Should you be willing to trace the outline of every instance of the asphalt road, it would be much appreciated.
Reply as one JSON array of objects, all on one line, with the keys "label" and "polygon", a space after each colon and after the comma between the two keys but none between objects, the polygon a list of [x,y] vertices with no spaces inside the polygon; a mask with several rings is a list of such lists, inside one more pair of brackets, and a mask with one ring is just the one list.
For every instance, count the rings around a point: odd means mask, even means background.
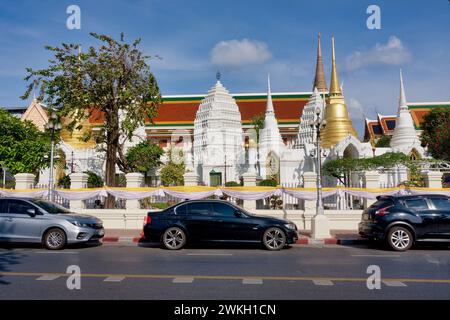
[{"label": "asphalt road", "polygon": [[[280,300],[303,299],[450,299],[450,250],[448,246],[418,248],[404,253],[398,253],[365,246],[339,246],[333,245],[311,246],[296,246],[277,252],[269,252],[258,248],[238,246],[189,248],[178,251],[167,251],[154,246],[142,247],[136,245],[111,244],[91,247],[77,247],[55,252],[36,247],[16,247],[0,248],[0,299],[217,299],[271,299]],[[81,289],[69,290],[66,285],[70,275],[65,272],[70,265],[78,266],[81,271]],[[367,289],[367,268],[372,265],[380,266],[381,289]]]}]

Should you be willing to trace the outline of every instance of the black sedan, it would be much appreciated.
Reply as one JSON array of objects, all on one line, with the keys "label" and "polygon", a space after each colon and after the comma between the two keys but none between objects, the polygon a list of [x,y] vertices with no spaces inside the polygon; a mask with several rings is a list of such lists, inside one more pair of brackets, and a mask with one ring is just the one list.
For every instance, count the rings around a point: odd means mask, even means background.
[{"label": "black sedan", "polygon": [[194,200],[180,203],[168,208],[161,212],[149,212],[146,218],[144,226],[144,235],[146,240],[160,241],[165,248],[175,250],[184,247],[187,242],[227,242],[260,243],[269,250],[279,250],[289,244],[295,243],[298,238],[297,228],[295,224],[287,220],[270,217],[257,216],[249,213],[243,209],[228,202],[219,200]]},{"label": "black sedan", "polygon": [[362,219],[359,225],[359,232],[361,236],[373,239],[383,240],[389,245],[391,249],[398,251],[407,251],[414,243],[419,241],[436,242],[450,241],[450,198],[444,195],[433,195],[386,196],[378,197],[376,202],[363,212]]}]

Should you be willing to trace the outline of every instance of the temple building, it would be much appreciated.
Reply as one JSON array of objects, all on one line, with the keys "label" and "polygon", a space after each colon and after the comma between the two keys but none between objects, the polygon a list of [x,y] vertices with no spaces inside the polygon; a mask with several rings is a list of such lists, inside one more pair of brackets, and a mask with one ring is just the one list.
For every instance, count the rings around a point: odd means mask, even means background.
[{"label": "temple building", "polygon": [[[328,87],[324,72],[320,34],[317,45],[316,68],[313,87],[305,92],[272,92],[269,76],[266,93],[230,93],[223,85],[219,74],[216,82],[206,94],[182,95],[164,95],[156,117],[137,130],[132,140],[125,144],[126,149],[146,139],[159,145],[168,152],[173,147],[182,149],[187,171],[198,179],[199,183],[205,185],[222,185],[231,181],[239,182],[245,173],[255,174],[261,179],[274,179],[281,185],[302,186],[304,173],[317,171],[316,131],[310,126],[319,116],[327,122],[320,134],[322,163],[333,159],[345,157],[356,158],[366,158],[392,151],[401,152],[416,158],[427,157],[427,153],[420,145],[420,124],[425,114],[435,107],[450,107],[450,102],[426,103],[407,102],[403,80],[401,75],[399,101],[396,115],[387,116],[379,115],[376,120],[365,119],[364,141],[360,140],[350,117],[339,81],[334,37],[332,41],[331,66],[331,79]],[[95,133],[104,121],[103,116],[95,111],[83,124],[83,128],[71,134],[64,130],[61,135],[62,141],[59,146],[65,155],[66,162],[71,164],[66,173],[90,170],[102,175],[104,171],[104,155],[96,151],[95,141],[82,142],[79,138],[87,129]],[[42,131],[48,119],[46,107],[34,99],[21,116],[23,120],[32,120]],[[392,136],[390,147],[374,148],[375,142],[384,135]],[[254,120],[259,117],[265,120],[258,138],[254,130]],[[148,173],[154,186],[158,184],[158,170]],[[40,182],[44,184],[49,180],[47,170],[41,173]],[[332,179],[325,179],[325,185],[332,186],[338,183]],[[166,155],[162,161],[168,161]],[[18,114],[15,108],[11,111]]]}]

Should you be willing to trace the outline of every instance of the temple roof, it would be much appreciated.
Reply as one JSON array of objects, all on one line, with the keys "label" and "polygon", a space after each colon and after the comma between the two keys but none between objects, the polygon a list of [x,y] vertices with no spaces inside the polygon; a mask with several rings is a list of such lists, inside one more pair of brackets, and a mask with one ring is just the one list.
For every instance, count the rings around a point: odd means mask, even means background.
[{"label": "temple roof", "polygon": [[[182,125],[192,126],[199,106],[201,101],[207,95],[169,95],[162,97],[162,103],[159,108],[158,114],[153,120],[153,125],[149,120],[146,124],[153,127],[165,126]],[[272,97],[275,114],[279,124],[283,124],[298,123],[304,107],[312,92],[281,92],[279,93],[272,93]],[[267,102],[267,93],[240,93],[231,95],[235,99],[240,111],[243,123],[250,123],[253,116],[260,114],[265,114]],[[91,124],[98,124],[102,123],[102,116],[94,112],[90,119]]]},{"label": "temple roof", "polygon": [[[374,140],[384,135],[392,135],[395,128],[396,119],[396,115],[384,115],[378,114],[375,120],[370,119],[366,119],[365,123],[365,127],[364,140],[369,141],[371,136]],[[450,102],[408,102],[407,105],[413,120],[415,129],[420,131],[420,126],[423,121],[423,117],[432,109],[437,108],[450,108]]]}]

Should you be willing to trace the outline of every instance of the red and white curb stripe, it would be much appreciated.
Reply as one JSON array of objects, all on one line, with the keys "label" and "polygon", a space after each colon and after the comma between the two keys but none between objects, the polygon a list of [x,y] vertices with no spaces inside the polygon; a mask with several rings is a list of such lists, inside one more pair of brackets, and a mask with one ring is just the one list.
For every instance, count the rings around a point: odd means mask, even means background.
[{"label": "red and white curb stripe", "polygon": [[[337,238],[317,239],[313,239],[306,237],[300,237],[295,244],[298,245],[339,245],[362,244],[366,244],[368,240],[360,238],[342,239]],[[105,236],[102,240],[103,243],[137,243],[145,240],[145,238],[141,236],[133,237],[127,237],[121,236],[123,237],[113,236]]]}]

